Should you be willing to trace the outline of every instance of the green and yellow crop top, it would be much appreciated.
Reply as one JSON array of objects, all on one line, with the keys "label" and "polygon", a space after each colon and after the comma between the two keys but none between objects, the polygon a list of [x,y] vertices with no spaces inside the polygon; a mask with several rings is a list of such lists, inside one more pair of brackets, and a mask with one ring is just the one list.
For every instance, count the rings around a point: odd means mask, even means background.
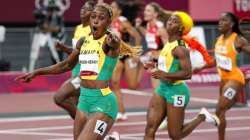
[{"label": "green and yellow crop top", "polygon": [[[179,60],[173,56],[172,51],[178,46],[185,46],[185,44],[183,40],[176,40],[176,41],[169,43],[167,42],[164,46],[161,52],[160,53],[158,60],[158,69],[168,73],[174,73],[180,70],[181,69]],[[178,84],[183,82],[183,80],[179,80],[177,81],[171,84]]]},{"label": "green and yellow crop top", "polygon": [[81,66],[80,69],[80,75],[81,79],[90,80],[103,80],[105,81],[110,80],[113,71],[117,62],[118,58],[118,57],[112,58],[114,57],[107,56],[104,52],[102,47],[105,39],[106,37],[106,35],[105,35],[99,39],[95,40],[92,35],[88,37],[87,37],[84,42],[80,49],[79,62]]}]

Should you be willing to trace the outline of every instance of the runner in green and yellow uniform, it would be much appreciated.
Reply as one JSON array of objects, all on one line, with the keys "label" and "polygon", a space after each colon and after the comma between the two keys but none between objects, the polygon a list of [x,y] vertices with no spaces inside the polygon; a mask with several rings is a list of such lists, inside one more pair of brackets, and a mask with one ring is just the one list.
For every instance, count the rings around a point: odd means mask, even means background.
[{"label": "runner in green and yellow uniform", "polygon": [[119,55],[128,55],[133,56],[138,55],[136,51],[125,45],[120,45],[120,39],[112,33],[109,33],[108,28],[110,26],[112,19],[112,9],[108,5],[103,3],[104,4],[97,5],[91,13],[90,19],[91,35],[87,37],[84,37],[77,41],[76,49],[74,49],[70,55],[63,61],[48,67],[37,69],[30,73],[17,77],[16,80],[21,80],[24,82],[28,82],[37,76],[42,75],[57,74],[72,70],[78,62],[81,64],[80,69],[80,79],[81,93],[79,99],[77,110],[74,122],[74,140],[80,139],[81,140],[102,140],[109,131],[115,121],[118,109],[117,100],[114,94],[109,88],[109,82]]},{"label": "runner in green and yellow uniform", "polygon": [[191,133],[198,125],[204,121],[210,122],[216,124],[220,123],[217,117],[210,114],[204,107],[201,111],[194,119],[188,123],[184,124],[185,109],[189,101],[190,95],[189,89],[185,83],[184,80],[191,78],[192,72],[191,64],[190,60],[189,53],[183,40],[182,41],[182,36],[187,34],[191,29],[193,24],[192,20],[190,16],[183,12],[174,12],[169,19],[166,24],[166,28],[168,35],[167,41],[159,55],[157,66],[152,62],[146,63],[145,66],[150,71],[153,78],[160,80],[160,85],[156,88],[155,93],[150,101],[149,108],[147,114],[147,124],[146,126],[144,140],[153,140],[155,137],[155,133],[163,119],[167,116],[168,124],[168,129],[169,137],[174,140],[179,140],[185,137]]},{"label": "runner in green and yellow uniform", "polygon": [[[72,71],[72,78],[71,78],[64,82],[60,88],[54,96],[54,100],[56,104],[66,110],[74,120],[75,117],[78,98],[80,93],[79,88],[80,90],[80,80],[79,75],[80,69],[80,65],[78,62],[77,64]],[[82,23],[76,27],[74,35],[72,42],[73,48],[68,48],[66,47],[62,44],[57,44],[57,48],[58,48],[69,54],[71,53],[74,48],[75,50],[76,44],[76,42],[82,37],[88,37],[91,32],[91,30],[89,26],[89,21],[90,15],[94,8],[96,4],[96,2],[91,0],[88,0],[82,7],[80,12],[80,16]]]}]

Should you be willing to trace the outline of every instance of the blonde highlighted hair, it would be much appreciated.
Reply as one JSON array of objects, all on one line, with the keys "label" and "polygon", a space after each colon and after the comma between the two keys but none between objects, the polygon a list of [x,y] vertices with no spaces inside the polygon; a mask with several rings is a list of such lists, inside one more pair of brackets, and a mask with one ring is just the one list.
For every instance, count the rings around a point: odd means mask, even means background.
[{"label": "blonde highlighted hair", "polygon": [[120,55],[126,55],[134,57],[139,56],[141,55],[142,51],[143,51],[141,46],[138,46],[132,47],[128,44],[121,40],[120,45]]}]

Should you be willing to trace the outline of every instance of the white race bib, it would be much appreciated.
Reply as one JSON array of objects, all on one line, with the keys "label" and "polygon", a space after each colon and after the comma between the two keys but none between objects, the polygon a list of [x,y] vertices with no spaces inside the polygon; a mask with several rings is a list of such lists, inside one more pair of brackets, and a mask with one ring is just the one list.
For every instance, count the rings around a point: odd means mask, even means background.
[{"label": "white race bib", "polygon": [[105,132],[107,127],[107,123],[101,120],[97,120],[96,123],[95,127],[94,132],[102,136]]},{"label": "white race bib", "polygon": [[86,54],[82,55],[79,55],[79,62],[81,65],[81,71],[87,71],[94,72],[98,74],[99,72],[98,66],[99,56],[98,54]]},{"label": "white race bib", "polygon": [[232,100],[234,97],[236,93],[236,92],[233,88],[229,88],[224,92],[224,96],[230,100]]},{"label": "white race bib", "polygon": [[216,58],[216,60],[217,66],[225,70],[231,71],[232,69],[232,63],[231,59],[225,56],[219,55],[217,53]]},{"label": "white race bib", "polygon": [[158,46],[156,42],[155,34],[150,33],[146,33],[146,37],[144,38],[146,38],[147,46],[148,48],[153,49],[157,49]]},{"label": "white race bib", "polygon": [[174,98],[174,107],[184,107],[185,103],[185,96],[183,95],[175,95]]}]

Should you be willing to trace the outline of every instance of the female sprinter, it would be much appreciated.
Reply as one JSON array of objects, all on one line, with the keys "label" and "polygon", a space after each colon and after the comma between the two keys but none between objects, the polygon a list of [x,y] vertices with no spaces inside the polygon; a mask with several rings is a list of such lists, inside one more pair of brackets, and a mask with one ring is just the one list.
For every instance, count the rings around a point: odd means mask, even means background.
[{"label": "female sprinter", "polygon": [[185,137],[191,133],[201,122],[205,121],[210,122],[215,124],[219,123],[218,119],[214,116],[209,113],[206,109],[202,109],[200,113],[190,122],[184,125],[185,108],[189,101],[190,91],[183,80],[190,79],[192,74],[189,53],[182,38],[182,36],[186,34],[191,30],[193,23],[191,18],[186,13],[182,12],[174,12],[167,22],[166,28],[168,35],[168,40],[164,47],[160,53],[158,60],[158,68],[156,68],[154,63],[148,63],[144,66],[151,71],[153,77],[160,80],[160,84],[155,91],[156,92],[151,99],[147,116],[147,124],[146,126],[144,140],[153,140],[155,137],[155,133],[163,119],[165,118],[165,114],[167,114],[168,126],[168,130],[170,138],[174,140],[179,140]]},{"label": "female sprinter", "polygon": [[218,128],[219,140],[224,140],[225,138],[226,119],[225,118],[226,111],[230,109],[235,103],[245,83],[244,76],[242,72],[237,65],[237,59],[240,52],[243,51],[250,54],[250,46],[247,40],[243,36],[239,28],[239,22],[237,17],[231,13],[227,12],[222,14],[219,20],[218,28],[221,35],[219,36],[215,45],[215,51],[216,65],[218,73],[221,78],[220,87],[220,95],[218,103],[216,110],[216,114],[219,118],[221,122]]},{"label": "female sprinter", "polygon": [[[122,77],[123,71],[125,76],[127,84],[128,84],[128,88],[132,89],[136,89],[138,86],[142,78],[144,69],[142,64],[140,63],[139,58],[135,58],[127,56],[121,56],[116,66],[113,74],[111,79],[112,89],[116,95],[118,100],[119,111],[117,115],[117,120],[123,120],[123,121],[127,119],[127,115],[125,114],[125,110],[122,97],[120,86],[120,81]],[[124,34],[127,33],[134,39],[135,45],[141,47],[141,38],[138,32],[134,29],[129,21],[126,17],[122,16],[124,10],[128,11],[132,8],[128,8],[128,2],[123,2],[120,0],[116,0],[111,3],[111,6],[114,14],[113,19],[111,26],[111,31],[113,32],[122,39],[124,38]],[[136,2],[132,2],[134,3],[129,6],[137,7],[136,6],[139,8],[135,8],[133,8],[138,10],[140,8],[137,6]],[[137,10],[132,11],[135,12],[134,15],[136,15],[136,11]],[[126,7],[127,9],[124,8]]]},{"label": "female sprinter", "polygon": [[81,64],[80,71],[81,84],[80,91],[80,95],[78,103],[76,115],[74,123],[74,140],[99,140],[103,139],[110,129],[115,121],[118,110],[117,100],[115,96],[110,89],[108,85],[108,81],[110,80],[112,73],[118,59],[119,54],[127,54],[125,53],[134,54],[130,48],[120,48],[120,41],[118,37],[108,32],[108,27],[110,26],[112,19],[112,10],[107,4],[101,4],[97,5],[91,13],[90,19],[91,35],[85,38],[81,38],[77,43],[76,47],[66,60],[52,66],[38,69],[31,73],[21,76],[17,77],[17,80],[22,80],[25,82],[29,82],[34,78],[39,75],[52,74],[57,74],[65,72],[70,70],[74,68],[79,58],[79,63]]},{"label": "female sprinter", "polygon": [[[54,96],[54,100],[57,105],[63,108],[70,114],[71,118],[75,119],[75,116],[77,108],[77,101],[80,93],[79,88],[80,90],[80,78],[78,77],[80,72],[80,65],[78,62],[74,68],[73,67],[72,74],[72,78],[71,78],[63,83],[63,84]],[[96,3],[94,0],[88,0],[82,7],[80,12],[81,24],[76,27],[73,39],[72,40],[73,48],[75,48],[76,44],[77,41],[82,37],[86,37],[90,35],[91,30],[89,26],[89,21],[90,15],[93,10]],[[69,54],[72,52],[72,49],[68,49],[62,44],[57,44],[57,47]]]},{"label": "female sprinter", "polygon": [[[143,35],[144,35],[145,38],[148,51],[146,52],[145,57],[142,57],[142,62],[147,61],[150,59],[157,59],[159,54],[159,50],[161,50],[163,46],[161,39],[159,35],[159,29],[163,27],[163,23],[162,22],[158,20],[160,16],[161,12],[161,8],[158,3],[152,2],[148,4],[147,4],[144,11],[144,20],[147,22],[146,29],[145,28],[141,26],[141,22],[138,20],[137,19],[136,26],[137,30]],[[159,85],[159,80],[155,79],[152,77],[151,79],[152,87],[155,88]]]}]

